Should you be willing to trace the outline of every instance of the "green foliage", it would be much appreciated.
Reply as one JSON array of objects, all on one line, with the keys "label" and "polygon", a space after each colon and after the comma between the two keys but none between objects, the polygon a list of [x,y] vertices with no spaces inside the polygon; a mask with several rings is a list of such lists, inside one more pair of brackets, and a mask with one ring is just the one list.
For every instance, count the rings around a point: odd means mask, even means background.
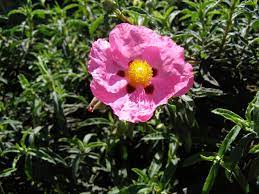
[{"label": "green foliage", "polygon": [[[259,167],[259,94],[258,90],[259,80],[258,58],[259,54],[259,25],[258,21],[259,5],[257,0],[197,0],[193,1],[137,0],[132,1],[112,0],[96,1],[92,0],[40,1],[26,0],[9,9],[5,0],[0,3],[0,193],[149,193],[254,193],[258,193]],[[184,46],[186,60],[193,65],[195,76],[195,85],[188,94],[177,98],[170,99],[167,105],[159,107],[151,120],[146,123],[133,124],[119,121],[109,108],[91,113],[86,110],[92,97],[89,85],[91,80],[87,68],[89,50],[94,40],[107,37],[115,25],[123,21],[146,26],[162,34],[170,37],[178,44]]]}]

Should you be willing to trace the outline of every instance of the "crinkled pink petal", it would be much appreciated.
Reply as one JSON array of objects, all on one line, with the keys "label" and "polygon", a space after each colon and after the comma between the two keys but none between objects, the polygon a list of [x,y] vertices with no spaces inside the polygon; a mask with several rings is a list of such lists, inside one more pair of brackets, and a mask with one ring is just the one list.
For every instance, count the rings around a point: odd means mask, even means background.
[{"label": "crinkled pink petal", "polygon": [[187,74],[183,74],[179,75],[178,73],[171,73],[173,74],[169,74],[166,76],[158,76],[152,80],[153,88],[154,86],[154,91],[152,95],[152,98],[154,102],[157,106],[164,104],[166,104],[168,100],[172,97],[177,97],[186,94],[192,86],[193,84],[193,77],[191,73]]},{"label": "crinkled pink petal", "polygon": [[111,60],[112,56],[110,50],[110,44],[104,39],[98,39],[98,40],[94,42],[90,53],[90,59],[88,69],[91,74],[93,77],[93,79],[97,81],[100,85],[104,86],[107,90],[107,91],[114,92],[118,91],[119,89],[123,87],[127,84],[126,80],[117,75],[118,71],[124,70],[124,68],[117,64],[115,61]]},{"label": "crinkled pink petal", "polygon": [[[157,74],[152,80],[152,84],[154,88],[153,94],[149,94],[151,95],[154,102],[157,106],[167,103],[168,99],[172,97],[180,96],[188,92],[188,91],[193,84],[193,77],[192,66],[184,61],[184,57],[183,48],[176,45],[169,39],[165,38],[166,41],[162,42],[165,43],[167,40],[167,45],[170,45],[166,48],[152,47],[148,47],[144,49],[142,54],[142,58],[146,59],[152,66],[156,68]],[[173,51],[177,50],[177,52]]]},{"label": "crinkled pink petal", "polygon": [[176,60],[180,58],[183,58],[184,54],[184,49],[176,44],[171,38],[166,36],[162,36],[158,34],[154,31],[150,29],[143,26],[139,26],[131,25],[127,23],[123,23],[118,25],[111,31],[109,36],[109,40],[111,47],[111,52],[114,60],[119,62],[123,66],[127,67],[128,63],[138,57],[143,53],[143,49],[150,47],[156,47],[162,49],[168,49],[170,48],[174,50],[172,54]]},{"label": "crinkled pink petal", "polygon": [[143,50],[141,54],[138,58],[142,60],[146,60],[151,66],[152,64],[152,67],[157,69],[158,68],[163,64],[163,61],[161,60],[160,51],[161,49],[158,47],[152,46],[147,47],[143,48]]},{"label": "crinkled pink petal", "polygon": [[111,45],[111,50],[114,59],[120,61],[121,65],[126,65],[137,56],[141,53],[143,46],[148,44],[156,41],[154,40],[159,38],[159,35],[157,34],[153,31],[143,26],[136,26],[125,23],[123,23],[118,25],[110,32],[109,37],[109,41]]},{"label": "crinkled pink petal", "polygon": [[149,120],[152,117],[155,110],[157,106],[156,105],[150,96],[147,95],[142,88],[138,88],[132,93],[124,96],[113,103],[110,104],[115,114],[118,116],[120,120],[124,120],[134,122],[134,123],[139,122],[145,122]]},{"label": "crinkled pink petal", "polygon": [[177,82],[179,83],[175,85],[174,92],[173,96],[181,96],[187,93],[193,85],[194,81],[193,70],[192,65],[188,63],[185,63],[183,73],[182,73],[180,78],[180,82]]},{"label": "crinkled pink petal", "polygon": [[111,107],[116,115],[118,116],[120,120],[124,120],[132,122],[144,122],[149,120],[152,116],[157,106],[156,105],[150,96],[146,95],[143,89],[139,88],[134,91],[133,93],[129,94],[126,92],[126,88],[122,88],[116,93],[112,93],[106,90],[106,88],[99,84],[94,79],[91,83],[91,90],[94,96],[99,100],[105,104],[111,106]]}]

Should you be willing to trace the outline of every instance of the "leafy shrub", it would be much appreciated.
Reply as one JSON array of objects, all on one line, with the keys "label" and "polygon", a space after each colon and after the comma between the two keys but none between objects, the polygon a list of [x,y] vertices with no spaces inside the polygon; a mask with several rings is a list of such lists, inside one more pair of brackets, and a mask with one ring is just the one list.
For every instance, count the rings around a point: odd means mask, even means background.
[{"label": "leafy shrub", "polygon": [[[10,11],[4,7],[0,16],[0,150],[1,193],[129,193],[171,193],[175,192],[196,193],[258,193],[259,171],[259,95],[258,91],[259,79],[258,57],[259,53],[259,8],[257,0],[231,0],[161,1],[157,0],[111,1],[99,2],[91,0],[71,0],[56,2],[42,0],[33,2],[28,0]],[[117,24],[123,22],[129,22],[149,27],[171,38],[186,48],[186,60],[193,64],[195,72],[195,84],[189,94],[172,100],[165,106],[159,108],[153,118],[148,123],[134,124],[119,121],[107,106],[103,111],[87,112],[86,108],[93,97],[89,89],[90,77],[87,70],[88,55],[92,42],[100,37],[107,37],[110,30]],[[224,119],[215,115],[221,115]]]}]

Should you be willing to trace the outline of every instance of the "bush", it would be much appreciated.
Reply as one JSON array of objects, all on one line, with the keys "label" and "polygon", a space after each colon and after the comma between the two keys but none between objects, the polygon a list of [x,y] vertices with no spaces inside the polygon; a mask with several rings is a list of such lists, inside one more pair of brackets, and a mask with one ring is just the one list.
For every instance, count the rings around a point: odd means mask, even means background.
[{"label": "bush", "polygon": [[[259,67],[258,63],[259,51],[259,8],[257,0],[229,0],[161,1],[157,0],[111,1],[99,2],[91,0],[69,0],[57,2],[43,0],[34,2],[27,0],[9,11],[5,4],[1,4],[2,10],[0,17],[0,175],[0,193],[160,193],[259,193],[259,94],[258,90],[259,80]],[[119,121],[108,106],[100,111],[88,112],[86,108],[93,97],[89,85],[91,78],[87,69],[89,51],[94,40],[106,37],[116,24],[128,22],[148,27],[170,37],[185,48],[185,59],[194,65],[195,77],[195,84],[189,93],[179,98],[171,99],[167,105],[159,107],[152,119],[146,123],[135,124]]]}]

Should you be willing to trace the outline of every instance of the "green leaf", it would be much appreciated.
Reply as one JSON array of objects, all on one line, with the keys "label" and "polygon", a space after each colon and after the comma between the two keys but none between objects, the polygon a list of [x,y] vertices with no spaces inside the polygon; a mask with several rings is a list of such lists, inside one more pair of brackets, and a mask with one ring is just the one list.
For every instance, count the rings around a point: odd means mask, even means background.
[{"label": "green leaf", "polygon": [[10,15],[19,14],[26,15],[26,14],[25,10],[21,8],[22,9],[16,9],[12,10],[9,12],[8,13],[8,17],[12,16]]},{"label": "green leaf", "polygon": [[174,134],[170,133],[157,132],[149,134],[145,136],[140,140],[146,141],[150,141],[163,140],[168,139],[174,141],[178,141]]},{"label": "green leaf", "polygon": [[0,178],[11,176],[17,169],[15,168],[9,168],[5,169],[1,172],[0,173]]},{"label": "green leaf", "polygon": [[259,153],[259,144],[258,144],[254,146],[248,151],[250,152],[248,153],[255,154]]},{"label": "green leaf", "polygon": [[249,41],[249,45],[258,44],[259,44],[259,37],[254,38],[253,40]]},{"label": "green leaf", "polygon": [[78,8],[79,6],[79,4],[71,3],[73,4],[69,4],[62,9],[65,11],[67,11],[71,9]]},{"label": "green leaf", "polygon": [[8,81],[1,76],[0,77],[0,82],[5,83],[3,84],[8,84]]},{"label": "green leaf", "polygon": [[226,161],[221,161],[220,164],[225,170],[226,174],[228,179],[232,182],[232,180],[231,176],[233,176],[240,185],[245,193],[248,193],[250,189],[250,187],[246,178],[238,166],[238,164],[235,164],[233,167],[233,161],[229,160],[224,160]]},{"label": "green leaf", "polygon": [[90,142],[92,143],[85,144],[84,147],[84,152],[86,153],[90,151],[92,149],[98,147],[102,147],[107,146],[107,144],[103,142]]},{"label": "green leaf", "polygon": [[256,96],[255,104],[254,105],[253,116],[254,126],[254,130],[258,135],[259,137],[259,91]]},{"label": "green leaf", "polygon": [[145,184],[134,184],[136,185],[132,185],[128,187],[124,188],[120,190],[119,194],[134,194],[138,193],[138,191],[144,188],[148,188],[149,187]]},{"label": "green leaf", "polygon": [[181,11],[180,10],[176,10],[172,12],[168,17],[169,24],[171,24],[177,15],[181,13]]},{"label": "green leaf", "polygon": [[148,170],[148,174],[150,178],[153,178],[156,174],[157,176],[157,174],[162,166],[161,159],[160,155],[158,154],[159,153],[155,154],[155,157],[152,161]]},{"label": "green leaf", "polygon": [[74,159],[73,157],[72,164],[72,172],[74,180],[76,180],[76,179],[78,176],[79,167],[81,160],[81,156],[79,153]]},{"label": "green leaf", "polygon": [[247,109],[246,110],[245,116],[249,123],[250,123],[252,119],[251,114],[254,108],[254,104],[256,101],[258,95],[259,97],[259,91],[254,98],[248,105]]},{"label": "green leaf", "polygon": [[177,169],[177,165],[179,161],[179,158],[175,158],[170,160],[169,160],[165,168],[165,170],[164,170],[161,178],[160,181],[162,184],[164,189],[166,189],[172,178],[174,177],[176,169]]},{"label": "green leaf", "polygon": [[231,144],[235,139],[239,133],[241,129],[240,126],[236,125],[237,126],[234,126],[226,136],[223,141],[218,152],[218,153],[213,162],[213,164],[210,170],[205,182],[203,186],[202,193],[205,194],[209,194],[210,191],[213,185],[218,172],[220,162],[224,156],[226,151],[228,150]]},{"label": "green leaf", "polygon": [[100,125],[111,125],[109,121],[109,120],[102,118],[91,118],[87,119],[83,121],[75,123],[75,124],[74,128],[77,129],[78,129],[89,126]]},{"label": "green leaf", "polygon": [[255,134],[254,133],[250,133],[246,135],[241,138],[241,139],[235,148],[231,151],[230,158],[233,164],[234,166],[234,164],[239,162],[243,156],[244,157],[245,157],[247,153],[247,149],[253,139],[255,138]]},{"label": "green leaf", "polygon": [[67,132],[67,125],[66,118],[64,114],[63,105],[63,101],[60,95],[55,91],[52,92],[52,93],[54,105],[54,130],[56,130],[60,132],[65,133]]},{"label": "green leaf", "polygon": [[183,2],[187,4],[191,7],[196,9],[199,5],[200,4],[187,0],[183,0]]},{"label": "green leaf", "polygon": [[49,10],[39,9],[37,9],[32,12],[33,17],[36,16],[40,18],[44,19],[46,15],[51,14],[51,11]]},{"label": "green leaf", "polygon": [[134,171],[137,175],[138,173],[139,178],[141,178],[141,179],[144,183],[148,183],[149,178],[146,173],[141,170],[137,168],[133,168],[132,171]]},{"label": "green leaf", "polygon": [[182,167],[187,167],[195,164],[199,162],[203,161],[203,160],[200,155],[201,155],[201,151],[200,153],[197,153],[190,156],[184,159],[182,163]]},{"label": "green leaf", "polygon": [[104,16],[102,15],[98,17],[95,21],[90,24],[89,29],[90,38],[93,39],[94,37],[94,35],[98,27],[102,24],[104,20]]},{"label": "green leaf", "polygon": [[208,175],[203,186],[202,190],[202,194],[209,194],[210,191],[215,181],[217,174],[218,174],[219,164],[215,162],[211,167]]},{"label": "green leaf", "polygon": [[256,31],[258,31],[259,29],[259,20],[258,19],[256,20],[252,23],[252,28]]},{"label": "green leaf", "polygon": [[214,161],[215,160],[215,156],[205,156],[201,154],[200,157],[202,160],[209,161]]},{"label": "green leaf", "polygon": [[23,89],[29,88],[30,86],[30,84],[26,77],[22,74],[18,75],[18,78],[21,85]]},{"label": "green leaf", "polygon": [[37,157],[43,160],[53,164],[57,164],[56,163],[53,157],[48,153],[47,154],[47,150],[42,148],[40,149],[29,149],[28,155],[29,153],[32,156]]},{"label": "green leaf", "polygon": [[255,158],[257,159],[252,160],[252,162],[251,162],[248,174],[248,181],[250,181],[257,178],[259,175],[259,167],[258,169],[259,163],[259,157]]},{"label": "green leaf", "polygon": [[242,127],[246,127],[247,125],[246,121],[241,117],[235,113],[229,110],[220,108],[216,108],[218,109],[214,109],[212,112],[212,113],[223,116],[225,119],[229,120]]},{"label": "green leaf", "polygon": [[225,153],[229,148],[232,142],[235,140],[241,129],[240,126],[236,125],[237,126],[234,126],[226,136],[223,141],[218,152],[217,156],[221,158],[222,159],[225,154]]},{"label": "green leaf", "polygon": [[31,180],[32,178],[32,163],[31,156],[30,155],[26,155],[25,158],[25,162],[24,166],[25,164],[24,169],[25,173],[28,179]]}]

